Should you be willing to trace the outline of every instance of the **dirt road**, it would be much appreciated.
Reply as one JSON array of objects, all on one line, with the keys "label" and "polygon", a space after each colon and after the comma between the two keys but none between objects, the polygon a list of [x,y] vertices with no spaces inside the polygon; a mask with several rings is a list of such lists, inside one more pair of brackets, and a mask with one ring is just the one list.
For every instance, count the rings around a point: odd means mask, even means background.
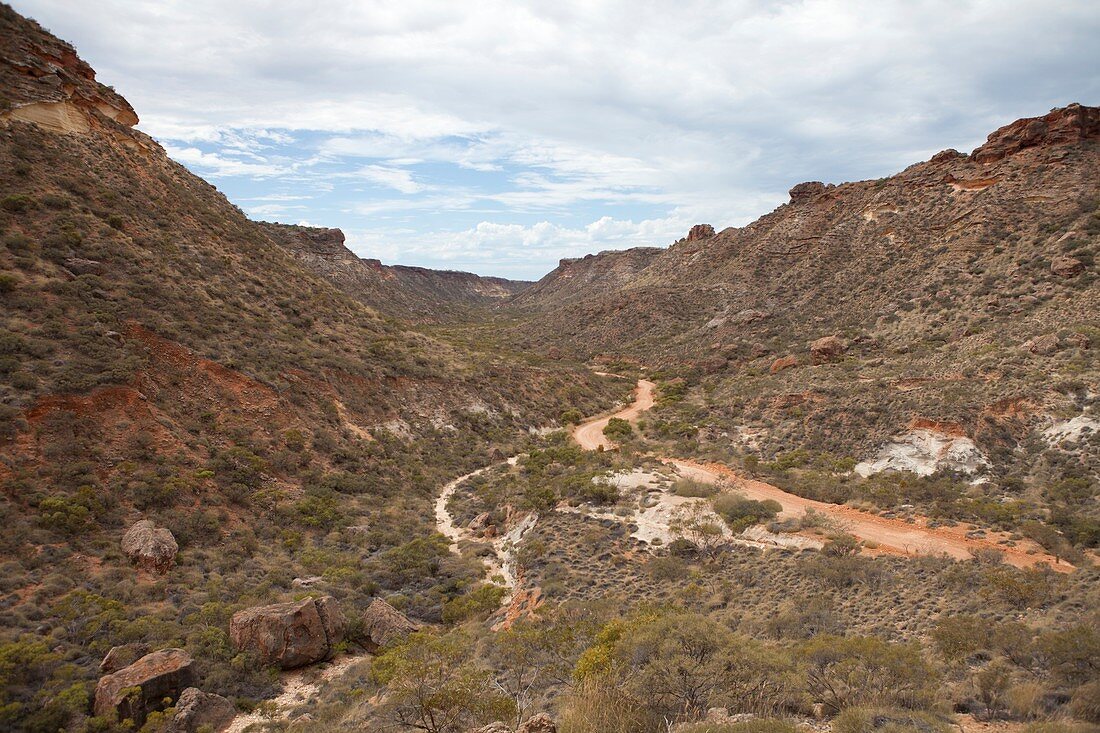
[{"label": "dirt road", "polygon": [[[1060,562],[1030,541],[1017,539],[1015,547],[999,544],[999,540],[1007,539],[1007,534],[988,531],[986,538],[972,538],[965,535],[975,527],[960,524],[954,527],[928,527],[926,517],[915,517],[913,523],[860,511],[850,506],[824,503],[794,495],[767,483],[741,477],[728,467],[720,464],[706,464],[675,458],[657,457],[676,468],[682,475],[709,483],[725,481],[733,485],[736,491],[756,500],[772,499],[783,507],[780,517],[795,517],[803,515],[808,508],[821,513],[834,521],[840,529],[877,546],[874,552],[904,555],[946,555],[956,559],[969,559],[976,550],[994,549],[1004,553],[1004,562],[1023,569],[1044,562],[1061,572],[1071,572],[1075,568],[1065,561]],[[635,402],[612,415],[584,422],[574,429],[573,437],[584,449],[593,450],[601,447],[606,450],[616,447],[602,433],[611,416],[633,421],[644,411],[652,407],[655,384],[647,380],[639,380],[635,393]]]},{"label": "dirt road", "polygon": [[573,437],[585,450],[596,450],[602,447],[606,451],[616,446],[602,433],[612,417],[632,421],[636,420],[639,415],[653,406],[654,402],[654,391],[657,384],[644,379],[639,379],[635,391],[634,401],[628,406],[610,415],[588,420],[578,425],[572,432]]}]

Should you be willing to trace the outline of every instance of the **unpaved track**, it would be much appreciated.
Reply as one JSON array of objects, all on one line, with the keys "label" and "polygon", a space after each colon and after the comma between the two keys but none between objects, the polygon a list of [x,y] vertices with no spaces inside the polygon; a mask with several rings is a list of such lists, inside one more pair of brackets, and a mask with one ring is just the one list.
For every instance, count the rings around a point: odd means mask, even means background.
[{"label": "unpaved track", "polygon": [[588,420],[578,425],[573,431],[573,438],[586,450],[596,450],[600,448],[608,451],[616,446],[602,432],[612,418],[619,418],[624,420],[633,421],[643,412],[651,408],[654,403],[654,391],[657,384],[644,379],[639,379],[635,391],[635,399],[630,405],[610,415]]},{"label": "unpaved track", "polygon": [[[913,523],[862,512],[852,507],[815,501],[789,493],[773,485],[739,476],[727,466],[666,457],[657,458],[676,467],[683,476],[710,483],[725,481],[733,484],[740,493],[757,500],[772,499],[783,507],[780,517],[797,517],[812,509],[832,519],[843,530],[863,540],[876,543],[878,552],[905,555],[946,555],[956,559],[969,559],[976,550],[993,549],[1003,553],[1005,562],[1017,567],[1026,568],[1044,562],[1063,572],[1073,571],[1073,566],[1044,552],[1032,543],[1024,541],[1014,548],[996,543],[1008,535],[990,532],[987,539],[968,538],[965,533],[973,527],[968,525],[929,528],[925,517],[917,517]],[[573,437],[581,447],[590,450],[615,448],[614,444],[603,435],[603,430],[612,416],[633,422],[644,411],[653,406],[655,383],[640,378],[635,391],[635,402],[614,414],[582,423],[573,430]]]}]

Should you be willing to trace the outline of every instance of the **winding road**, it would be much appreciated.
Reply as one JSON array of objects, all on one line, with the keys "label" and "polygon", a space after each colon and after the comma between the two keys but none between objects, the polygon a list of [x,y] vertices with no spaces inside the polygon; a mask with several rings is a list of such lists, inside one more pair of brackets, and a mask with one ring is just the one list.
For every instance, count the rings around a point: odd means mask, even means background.
[{"label": "winding road", "polygon": [[[876,546],[875,554],[918,555],[945,555],[957,559],[968,559],[978,550],[996,550],[1003,553],[1005,563],[1025,569],[1044,562],[1060,572],[1072,571],[1074,566],[1045,552],[1037,545],[1027,540],[1017,540],[1015,546],[999,544],[998,540],[1008,539],[1008,534],[989,531],[984,539],[965,536],[975,527],[962,524],[952,527],[929,527],[927,517],[915,517],[912,523],[862,511],[850,506],[819,502],[789,493],[773,485],[740,476],[727,466],[714,463],[707,464],[671,457],[657,456],[660,461],[675,467],[682,476],[708,483],[728,482],[740,493],[755,500],[774,500],[783,507],[780,517],[799,517],[809,509],[828,516],[842,530]],[[635,422],[640,414],[654,405],[655,383],[639,378],[635,391],[635,399],[632,404],[612,414],[585,421],[574,428],[572,436],[579,445],[587,450],[614,449],[614,445],[603,433],[603,429],[613,417]]]}]

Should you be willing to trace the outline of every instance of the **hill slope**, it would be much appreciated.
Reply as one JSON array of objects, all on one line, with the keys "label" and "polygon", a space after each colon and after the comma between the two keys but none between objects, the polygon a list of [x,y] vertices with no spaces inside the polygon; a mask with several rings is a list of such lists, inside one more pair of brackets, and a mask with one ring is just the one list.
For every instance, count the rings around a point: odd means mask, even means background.
[{"label": "hill slope", "polygon": [[465,272],[432,270],[428,268],[384,265],[377,259],[359,258],[344,245],[344,233],[338,229],[330,229],[263,223],[262,227],[271,238],[310,269],[334,283],[346,294],[386,314],[431,321],[465,315],[473,308],[492,306],[525,289],[531,283],[477,275]]}]

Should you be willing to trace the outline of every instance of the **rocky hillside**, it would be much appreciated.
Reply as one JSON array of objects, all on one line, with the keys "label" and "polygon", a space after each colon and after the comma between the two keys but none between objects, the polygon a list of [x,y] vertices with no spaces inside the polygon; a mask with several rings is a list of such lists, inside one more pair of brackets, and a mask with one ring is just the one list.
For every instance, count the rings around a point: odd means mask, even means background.
[{"label": "rocky hillside", "polygon": [[[103,85],[69,45],[0,4],[0,496],[0,514],[6,530],[0,542],[0,728],[7,730],[84,730],[100,661],[113,645],[147,650],[179,647],[177,676],[203,680],[206,691],[255,698],[271,692],[272,677],[232,649],[228,617],[244,605],[289,599],[296,577],[328,587],[350,613],[381,591],[422,619],[439,619],[442,605],[476,587],[477,574],[433,540],[430,500],[441,483],[529,440],[529,428],[554,424],[566,407],[599,410],[622,391],[581,370],[452,345],[379,313],[288,251],[270,227],[251,222],[217,190],[168,158],[158,143],[134,128],[138,118],[125,100]],[[396,274],[427,299],[429,286],[462,303],[512,285],[416,272]],[[133,680],[111,682],[124,692]]]},{"label": "rocky hillside", "polygon": [[[584,278],[571,276],[576,264],[566,264],[513,301],[516,311],[531,314],[515,331],[515,341],[535,350],[551,345],[583,357],[628,357],[705,386],[712,440],[769,455],[805,447],[870,459],[889,439],[928,422],[952,426],[1006,466],[1030,437],[1051,445],[1041,434],[1072,418],[1094,431],[1100,301],[1096,257],[1100,244],[1100,109],[1072,104],[1039,118],[1019,120],[996,131],[970,156],[949,149],[888,178],[835,185],[811,182],[792,187],[790,202],[749,225],[716,232],[704,226],[661,252],[646,251],[643,262],[629,253],[605,253],[582,261]],[[622,279],[623,260],[641,266]]]},{"label": "rocky hillside", "polygon": [[386,314],[429,321],[468,315],[471,308],[492,306],[524,290],[530,283],[455,271],[442,271],[419,267],[383,265],[378,259],[360,258],[344,245],[345,237],[340,229],[332,229],[263,223],[262,226],[270,237],[307,267],[330,281],[348,295]]},{"label": "rocky hillside", "polygon": [[508,306],[520,309],[529,308],[539,310],[558,307],[629,286],[645,268],[653,262],[662,250],[653,246],[619,251],[607,251],[579,258],[562,259],[557,268],[509,301]]}]

